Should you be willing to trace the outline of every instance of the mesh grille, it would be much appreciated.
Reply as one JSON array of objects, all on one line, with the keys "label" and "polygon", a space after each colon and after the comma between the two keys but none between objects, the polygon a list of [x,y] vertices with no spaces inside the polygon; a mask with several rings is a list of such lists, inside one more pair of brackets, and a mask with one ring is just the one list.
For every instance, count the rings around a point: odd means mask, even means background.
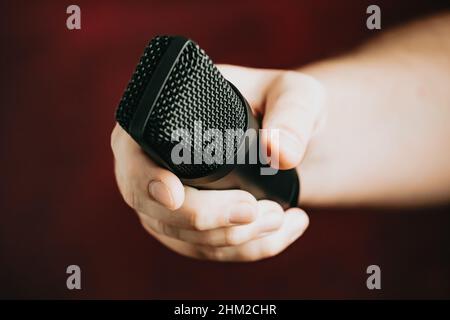
[{"label": "mesh grille", "polygon": [[[151,112],[144,135],[144,139],[149,147],[159,155],[169,166],[174,173],[183,178],[193,178],[207,175],[222,165],[218,163],[210,164],[203,163],[199,164],[193,164],[195,154],[201,154],[207,147],[216,150],[223,150],[222,160],[224,164],[226,155],[224,143],[226,129],[246,129],[246,108],[243,102],[230,85],[221,74],[206,54],[194,42],[189,42],[184,48],[170,74]],[[191,164],[181,164],[175,165],[172,161],[171,156],[172,148],[180,142],[171,142],[171,134],[176,130],[181,133],[181,141],[191,141]],[[224,140],[214,139],[210,140],[205,137],[205,130],[216,129],[222,133]],[[203,141],[194,140],[194,124],[201,124]],[[132,105],[136,105],[141,94],[142,90],[137,94],[132,94],[121,100],[123,105],[131,105],[126,100],[130,97],[134,99]],[[128,119],[135,109],[129,113],[121,110],[121,114],[127,114]],[[147,70],[155,67],[154,66],[142,66]],[[239,144],[234,143],[234,153]],[[151,63],[158,59],[149,59]],[[138,77],[136,72],[132,79]]]},{"label": "mesh grille", "polygon": [[133,115],[137,107],[145,89],[146,85],[150,80],[154,70],[170,42],[170,38],[166,36],[156,36],[149,44],[146,48],[123,95],[116,113],[116,120],[127,132]]}]

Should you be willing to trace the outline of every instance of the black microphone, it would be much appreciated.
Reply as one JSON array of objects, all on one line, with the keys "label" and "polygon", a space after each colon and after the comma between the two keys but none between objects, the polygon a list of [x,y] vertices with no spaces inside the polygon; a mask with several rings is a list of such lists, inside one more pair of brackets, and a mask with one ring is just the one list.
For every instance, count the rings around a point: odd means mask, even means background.
[{"label": "black microphone", "polygon": [[[154,161],[176,174],[184,184],[203,189],[241,189],[250,192],[258,199],[268,199],[278,202],[284,209],[297,206],[300,187],[299,180],[296,170],[279,170],[274,174],[270,174],[269,158],[262,150],[258,133],[259,122],[254,116],[246,100],[232,83],[226,80],[203,50],[194,41],[178,36],[157,36],[148,44],[124,93],[116,112],[116,120]],[[253,130],[257,134],[246,134]]]}]

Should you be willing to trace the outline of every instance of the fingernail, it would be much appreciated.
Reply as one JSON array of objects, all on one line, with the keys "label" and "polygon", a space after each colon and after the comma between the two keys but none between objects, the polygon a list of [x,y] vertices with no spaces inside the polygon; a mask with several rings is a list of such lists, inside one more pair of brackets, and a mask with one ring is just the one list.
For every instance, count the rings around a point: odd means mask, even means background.
[{"label": "fingernail", "polygon": [[247,203],[241,203],[232,207],[229,214],[229,222],[232,223],[248,223],[252,222],[255,218],[256,214],[256,210],[255,206],[253,206]]},{"label": "fingernail", "polygon": [[287,159],[291,163],[297,163],[302,156],[303,152],[303,145],[297,136],[288,130],[282,129],[280,131],[280,145],[282,149],[283,157]]},{"label": "fingernail", "polygon": [[149,185],[149,191],[152,198],[161,204],[169,208],[172,208],[174,204],[172,196],[169,190],[165,184],[163,182],[159,181],[151,181]]}]

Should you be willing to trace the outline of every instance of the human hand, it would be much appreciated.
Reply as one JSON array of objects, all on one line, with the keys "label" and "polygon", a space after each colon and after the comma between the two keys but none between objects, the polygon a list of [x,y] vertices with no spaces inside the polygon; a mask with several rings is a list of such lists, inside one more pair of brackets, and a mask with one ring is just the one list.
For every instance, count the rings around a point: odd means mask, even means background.
[{"label": "human hand", "polygon": [[[308,226],[309,221],[305,212],[298,208],[291,208],[285,211],[277,203],[267,200],[256,200],[250,193],[240,190],[199,190],[182,184],[178,177],[166,169],[159,166],[148,157],[139,146],[117,123],[111,135],[111,144],[115,159],[115,173],[119,188],[125,200],[137,213],[145,229],[158,240],[169,248],[180,254],[196,258],[223,261],[253,261],[277,255],[285,249],[300,236]],[[309,76],[292,71],[254,69],[223,65],[218,67],[222,74],[236,86],[247,99],[254,113],[262,117],[262,127],[268,129],[279,129],[279,141],[265,141],[269,150],[279,150],[279,169],[295,168],[303,158],[309,140],[321,117],[323,94],[320,84]]]}]

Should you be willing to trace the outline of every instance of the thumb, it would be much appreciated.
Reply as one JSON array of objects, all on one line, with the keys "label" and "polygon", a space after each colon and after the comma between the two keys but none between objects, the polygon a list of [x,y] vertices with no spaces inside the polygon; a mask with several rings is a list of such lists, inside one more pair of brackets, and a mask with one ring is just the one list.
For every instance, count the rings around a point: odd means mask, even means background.
[{"label": "thumb", "polygon": [[322,107],[325,95],[323,87],[318,81],[311,77],[302,73],[293,71],[286,71],[280,73],[278,77],[274,79],[267,93],[264,116],[262,125],[264,129],[279,129],[279,135],[267,135],[265,143],[270,153],[275,152],[279,152],[278,156],[280,169],[289,169],[295,167],[300,163],[304,156],[308,143],[316,128],[322,115]]},{"label": "thumb", "polygon": [[235,85],[249,103],[254,114],[263,114],[264,104],[268,90],[274,79],[277,78],[281,71],[279,70],[253,68],[220,64],[216,66],[224,77]]}]

